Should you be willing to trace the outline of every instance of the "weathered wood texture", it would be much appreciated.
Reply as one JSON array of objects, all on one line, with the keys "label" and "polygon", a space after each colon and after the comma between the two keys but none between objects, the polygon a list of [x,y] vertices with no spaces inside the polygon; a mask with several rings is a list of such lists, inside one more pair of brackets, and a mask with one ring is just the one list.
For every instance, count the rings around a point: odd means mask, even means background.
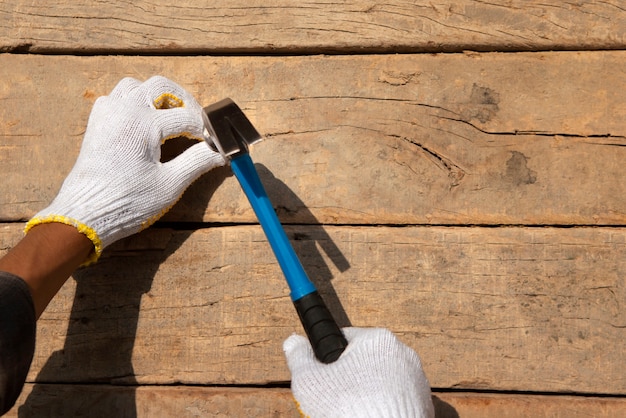
[{"label": "weathered wood texture", "polygon": [[161,0],[151,1],[109,1],[103,2],[54,0],[43,2],[19,0],[4,0],[0,5],[0,50],[12,51],[48,52],[52,51],[127,52],[138,51],[158,53],[273,52],[296,52],[429,51],[494,50],[617,49],[626,45],[626,12],[622,1],[551,2],[516,0],[483,2],[466,0],[438,2],[421,1],[413,2],[392,1],[381,3],[365,1],[331,2],[269,1],[250,0],[198,2],[187,0],[174,3]]},{"label": "weathered wood texture", "polygon": [[525,418],[534,417],[541,418],[545,417],[556,418],[577,418],[592,417],[621,418],[626,414],[626,400],[622,398],[605,398],[562,396],[505,395],[449,393],[435,393],[434,401],[437,418]]},{"label": "weathered wood texture", "polygon": [[[625,52],[557,53],[280,57],[168,57],[91,57],[0,55],[0,150],[0,161],[6,181],[0,182],[0,220],[24,220],[52,200],[77,155],[91,105],[96,96],[107,94],[122,76],[144,79],[156,73],[167,75],[189,88],[204,105],[230,95],[239,102],[266,138],[252,153],[283,222],[339,224],[626,224],[626,188],[621,180],[626,174],[626,101]],[[252,222],[256,220],[236,181],[223,170],[198,182],[166,220],[175,221]]]},{"label": "weathered wood texture", "polygon": [[[420,353],[432,385],[439,388],[626,395],[626,317],[622,306],[626,296],[626,148],[626,52],[471,53],[391,55],[398,52],[585,50],[620,50],[626,45],[626,9],[621,1],[558,2],[508,1],[302,3],[293,1],[123,2],[4,0],[0,5],[0,51],[47,53],[54,55],[0,54],[0,222],[0,245],[1,254],[19,240],[21,224],[53,198],[77,156],[91,105],[126,75],[142,79],[160,73],[181,83],[206,105],[229,95],[239,103],[266,138],[252,153],[282,221],[295,224],[287,229],[302,260],[343,325],[388,327]],[[287,386],[289,376],[281,350],[282,341],[293,332],[301,332],[280,273],[259,226],[241,224],[257,221],[237,184],[224,168],[198,181],[165,219],[176,228],[154,228],[109,248],[98,265],[76,272],[39,321],[37,351],[20,404],[22,416],[297,416]],[[437,417],[626,416],[624,398],[438,393],[436,397]],[[258,56],[132,56],[138,54],[182,55],[240,53]],[[271,385],[265,388],[200,387],[201,385]],[[379,52],[384,55],[311,55],[330,52],[343,54]]]},{"label": "weathered wood texture", "polygon": [[[5,418],[80,417],[114,417],[118,418],[187,417],[300,417],[289,390],[280,388],[266,389],[143,386],[139,387],[128,387],[28,384],[16,406]],[[437,418],[524,418],[532,417],[571,418],[593,417],[598,418],[622,418],[626,409],[626,400],[622,398],[555,396],[439,393],[435,392],[433,397]]]},{"label": "weathered wood texture", "polygon": [[[344,325],[388,327],[420,353],[433,387],[551,392],[558,391],[617,394],[626,394],[625,313],[621,306],[626,297],[626,228],[488,228],[428,227],[378,228],[301,226],[288,228],[305,266]],[[154,229],[116,245],[99,264],[76,273],[46,311],[39,324],[39,342],[28,381],[47,382],[110,382],[132,384],[265,384],[290,380],[280,345],[293,331],[301,332],[284,282],[259,226],[234,226],[186,231]],[[18,239],[19,232],[14,224],[1,229],[2,249]]]},{"label": "weathered wood texture", "polygon": [[252,417],[265,418],[300,417],[289,389],[206,388],[181,386],[175,387],[144,386],[134,387],[89,385],[27,385],[16,405],[6,416],[6,418],[18,417],[22,418],[65,417],[114,418],[193,417]]}]

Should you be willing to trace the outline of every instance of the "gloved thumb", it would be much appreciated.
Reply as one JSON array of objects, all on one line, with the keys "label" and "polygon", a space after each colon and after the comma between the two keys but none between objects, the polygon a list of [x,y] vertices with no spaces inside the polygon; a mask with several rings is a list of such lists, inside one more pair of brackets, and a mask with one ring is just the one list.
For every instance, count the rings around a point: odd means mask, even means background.
[{"label": "gloved thumb", "polygon": [[297,334],[293,334],[285,340],[283,344],[283,348],[289,369],[293,373],[312,364],[316,361],[310,344],[306,337]]}]

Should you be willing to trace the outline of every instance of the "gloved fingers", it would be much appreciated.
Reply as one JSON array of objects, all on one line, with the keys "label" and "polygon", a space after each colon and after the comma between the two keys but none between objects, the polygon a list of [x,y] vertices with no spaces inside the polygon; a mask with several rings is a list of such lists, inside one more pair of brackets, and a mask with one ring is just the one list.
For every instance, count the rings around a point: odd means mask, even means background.
[{"label": "gloved fingers", "polygon": [[383,328],[344,328],[343,331],[348,341],[348,346],[343,355],[347,355],[351,349],[364,350],[370,350],[374,352],[401,353],[407,359],[415,357],[414,362],[417,367],[421,368],[421,363],[418,356],[411,348],[406,345],[393,333],[389,329]]},{"label": "gloved fingers", "polygon": [[141,84],[140,80],[130,77],[126,77],[121,80],[118,83],[114,88],[109,95],[109,97],[116,100],[120,99],[125,98],[132,95],[134,91],[138,90]]},{"label": "gloved fingers", "polygon": [[191,108],[200,111],[201,107],[192,95],[177,83],[162,76],[154,76],[143,83],[136,79],[131,77],[121,79],[108,96],[115,100],[123,99],[130,100],[135,104],[144,107],[150,107],[156,109],[170,109],[182,107]]},{"label": "gloved fingers", "polygon": [[355,340],[367,333],[371,332],[374,329],[370,328],[348,327],[342,328],[342,330],[348,342]]},{"label": "gloved fingers", "polygon": [[216,167],[222,166],[226,163],[221,155],[210,148],[206,142],[202,141],[192,146],[179,155],[175,158],[163,164],[168,179],[175,179],[176,188],[178,187],[177,194],[181,194],[190,184],[203,174]]},{"label": "gloved fingers", "polygon": [[[283,345],[283,349],[289,367],[292,372],[300,368],[319,364],[308,339],[302,335],[293,334],[284,341]],[[353,348],[349,342],[359,335],[359,331],[365,330],[360,328],[343,328],[342,330],[349,343],[347,348],[342,355],[344,355]]]},{"label": "gloved fingers", "polygon": [[[347,357],[351,356],[353,350],[374,349],[377,347],[383,347],[383,350],[390,350],[397,349],[404,346],[390,330],[383,328],[370,328],[346,327],[341,330],[349,343],[341,358]],[[283,348],[290,370],[294,371],[293,367],[297,367],[306,366],[317,362],[309,342],[305,337],[293,334],[283,343]]]},{"label": "gloved fingers", "polygon": [[383,344],[387,345],[394,344],[401,344],[396,335],[386,328],[369,328],[347,327],[342,329],[350,347],[351,342],[354,344],[362,344],[366,342],[375,342],[378,344]]},{"label": "gloved fingers", "polygon": [[185,107],[199,111],[201,107],[197,102],[194,97],[181,86],[173,81],[161,76],[153,76],[142,84],[140,89],[145,96],[151,107],[158,109],[169,109]]},{"label": "gloved fingers", "polygon": [[204,141],[204,123],[201,114],[201,110],[192,109],[185,107],[171,109],[151,111],[153,118],[153,128],[158,129],[159,135],[150,138],[152,146],[157,147],[169,139],[182,136],[188,138],[200,141]]}]

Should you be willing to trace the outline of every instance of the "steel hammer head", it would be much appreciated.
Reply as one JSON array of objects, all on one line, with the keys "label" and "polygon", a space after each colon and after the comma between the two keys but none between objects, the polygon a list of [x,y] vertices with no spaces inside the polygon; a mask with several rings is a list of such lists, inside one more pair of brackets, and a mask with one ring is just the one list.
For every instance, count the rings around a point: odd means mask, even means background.
[{"label": "steel hammer head", "polygon": [[248,153],[248,146],[253,144],[262,140],[261,136],[235,102],[228,97],[203,109],[203,114],[204,124],[207,132],[206,141],[213,147],[228,161],[238,155]]}]

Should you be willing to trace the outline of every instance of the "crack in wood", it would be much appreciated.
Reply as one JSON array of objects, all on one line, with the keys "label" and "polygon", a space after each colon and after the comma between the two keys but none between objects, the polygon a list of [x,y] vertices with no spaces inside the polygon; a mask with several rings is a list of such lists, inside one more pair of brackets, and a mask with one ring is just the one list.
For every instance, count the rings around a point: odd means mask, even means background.
[{"label": "crack in wood", "polygon": [[262,344],[270,342],[269,338],[264,340],[256,341],[247,343],[237,344],[236,343],[235,347],[242,347],[251,346],[253,347]]},{"label": "crack in wood", "polygon": [[410,138],[396,135],[389,135],[392,137],[399,139],[415,146],[422,152],[429,156],[435,163],[439,167],[446,171],[451,182],[450,187],[455,187],[459,185],[466,174],[463,169],[445,157],[428,148],[422,144]]},{"label": "crack in wood", "polygon": [[[552,137],[579,138],[581,139],[594,138],[603,138],[626,139],[626,136],[620,135],[614,135],[610,133],[604,134],[580,134],[572,133],[554,132],[525,130],[503,131],[490,131],[483,129],[469,121],[464,119],[439,116],[439,118],[461,123],[465,124],[478,131],[486,135],[509,136],[529,136]],[[603,145],[622,146],[626,146],[626,144],[601,144]]]}]

